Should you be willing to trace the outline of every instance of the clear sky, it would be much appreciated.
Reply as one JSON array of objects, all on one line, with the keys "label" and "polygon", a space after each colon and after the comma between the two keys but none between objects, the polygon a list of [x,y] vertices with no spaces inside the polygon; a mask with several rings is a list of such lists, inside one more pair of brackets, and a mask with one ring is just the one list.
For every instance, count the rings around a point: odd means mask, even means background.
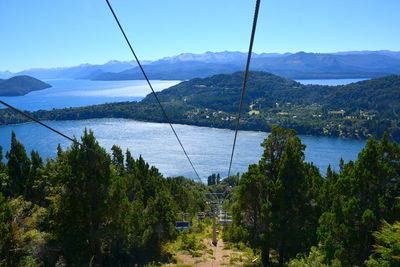
[{"label": "clear sky", "polygon": [[[84,63],[98,64],[113,59],[131,61],[132,57],[108,9],[104,0],[0,0],[0,70],[16,71],[34,67],[45,67],[68,66]],[[400,0],[261,0],[260,16],[254,48],[255,52],[330,52],[356,50],[400,50]],[[185,52],[198,53],[209,51],[247,51],[255,0],[110,0],[124,27],[140,59],[148,59],[152,60]]]}]

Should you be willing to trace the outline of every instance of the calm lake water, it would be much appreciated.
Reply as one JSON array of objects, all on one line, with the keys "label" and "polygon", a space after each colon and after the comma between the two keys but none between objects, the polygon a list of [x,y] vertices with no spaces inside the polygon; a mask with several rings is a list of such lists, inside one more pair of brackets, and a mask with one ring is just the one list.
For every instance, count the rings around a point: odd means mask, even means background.
[{"label": "calm lake water", "polygon": [[364,80],[368,80],[366,79],[359,79],[361,78],[356,79],[352,78],[353,79],[300,79],[295,81],[308,85],[307,84],[326,85],[334,86],[339,85],[344,85],[357,82]]},{"label": "calm lake water", "polygon": [[[131,120],[119,119],[94,119],[78,121],[52,121],[47,124],[70,136],[81,136],[85,128],[93,130],[100,144],[109,151],[113,144],[117,144],[125,150],[129,149],[135,157],[142,155],[146,161],[155,166],[166,176],[175,176],[182,175],[193,178],[195,176],[182,151],[171,131],[168,124],[139,122]],[[227,173],[234,131],[229,130],[182,125],[176,125],[177,132],[202,179],[213,173],[219,173],[224,177]],[[307,161],[314,162],[320,169],[322,174],[325,174],[327,166],[331,164],[337,170],[339,161],[342,156],[345,161],[356,159],[358,154],[365,145],[365,141],[325,137],[301,136],[302,142],[307,145],[305,153]],[[56,148],[59,143],[66,149],[71,143],[37,124],[30,123],[18,125],[0,126],[0,144],[4,150],[9,150],[11,131],[15,131],[18,139],[24,144],[28,151],[37,150],[42,157],[54,157],[56,153]],[[233,173],[246,171],[249,164],[258,162],[262,153],[262,148],[260,144],[267,136],[266,132],[240,131],[238,137],[236,151],[233,164]]]},{"label": "calm lake water", "polygon": [[[114,102],[133,101],[138,101],[151,92],[146,82],[142,80],[118,81],[99,81],[77,80],[44,80],[53,87],[44,90],[36,91],[30,93],[24,96],[10,97],[0,97],[4,101],[20,109],[32,111],[41,109],[48,110],[55,108],[77,107]],[[179,81],[160,81],[156,80],[151,82],[156,91],[160,91],[181,82]]]}]

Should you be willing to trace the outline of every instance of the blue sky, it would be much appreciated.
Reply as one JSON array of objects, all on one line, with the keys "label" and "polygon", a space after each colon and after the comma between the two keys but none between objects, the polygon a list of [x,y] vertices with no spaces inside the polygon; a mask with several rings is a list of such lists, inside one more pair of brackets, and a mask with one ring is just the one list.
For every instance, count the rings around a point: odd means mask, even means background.
[{"label": "blue sky", "polygon": [[[112,59],[131,61],[132,57],[108,9],[104,0],[0,0],[0,70],[16,71],[34,67],[45,67],[68,66],[84,63],[103,63]],[[400,17],[398,13],[400,9],[400,0],[262,0],[258,27],[254,48],[255,52],[328,52],[358,50],[379,50],[384,49],[400,51]],[[247,50],[255,0],[110,0],[124,27],[139,57],[152,60],[185,52],[200,53],[208,51],[243,51]]]}]

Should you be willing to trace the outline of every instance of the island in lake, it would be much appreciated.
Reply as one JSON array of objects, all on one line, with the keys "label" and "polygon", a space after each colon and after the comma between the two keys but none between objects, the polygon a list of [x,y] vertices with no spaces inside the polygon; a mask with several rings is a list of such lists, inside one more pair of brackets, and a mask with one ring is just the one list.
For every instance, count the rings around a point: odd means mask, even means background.
[{"label": "island in lake", "polygon": [[33,91],[41,90],[46,89],[51,87],[51,85],[30,76],[22,75],[21,76],[17,76],[4,80],[0,79],[0,96],[20,96],[25,95]]}]

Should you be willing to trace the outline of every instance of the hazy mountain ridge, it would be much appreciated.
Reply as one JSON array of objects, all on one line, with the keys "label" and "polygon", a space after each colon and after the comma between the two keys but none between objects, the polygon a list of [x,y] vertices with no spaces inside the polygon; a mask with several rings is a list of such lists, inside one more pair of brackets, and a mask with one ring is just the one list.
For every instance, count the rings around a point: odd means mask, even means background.
[{"label": "hazy mountain ridge", "polygon": [[[187,53],[183,53],[176,56],[168,57],[163,58],[152,63],[152,64],[169,63],[173,63],[185,61],[196,61],[208,63],[223,63],[239,61],[247,59],[247,53],[237,51],[233,51],[213,52],[208,51],[201,54]],[[252,54],[252,58],[273,57],[281,57],[286,56],[292,53],[279,54],[281,53],[262,53],[258,54],[253,52]]]},{"label": "hazy mountain ridge", "polygon": [[29,92],[46,89],[51,87],[51,85],[50,85],[30,76],[16,76],[5,80],[0,80],[0,96],[21,96],[29,93]]},{"label": "hazy mountain ridge", "polygon": [[[294,79],[331,78],[371,78],[400,73],[400,52],[385,50],[379,51],[349,51],[330,53],[307,53],[303,52],[295,53],[266,53],[252,53],[252,69],[271,72],[275,74]],[[178,79],[185,80],[195,78],[202,78],[222,73],[228,73],[243,70],[247,55],[247,53],[235,51],[209,52],[199,54],[191,53],[184,53],[171,57],[167,57],[154,61],[143,60],[141,64],[146,65],[145,69],[151,79]],[[144,79],[135,61],[124,61],[112,60],[104,64],[82,64],[77,66],[53,68],[34,68],[15,73],[4,71],[0,72],[0,78],[9,78],[16,75],[28,75],[40,79],[78,79],[101,80],[121,80]],[[378,61],[378,65],[374,64]]]},{"label": "hazy mountain ridge", "polygon": [[400,51],[382,50],[375,51],[369,50],[365,50],[361,51],[347,51],[332,53],[331,54],[343,55],[356,54],[380,54],[389,56],[397,58],[400,58]]},{"label": "hazy mountain ridge", "polygon": [[[14,75],[27,75],[32,76],[39,79],[78,79],[85,76],[89,75],[93,73],[102,72],[120,72],[137,66],[136,62],[132,61],[125,61],[111,60],[104,64],[93,65],[88,63],[70,67],[44,68],[34,68],[26,70],[21,71],[14,74]],[[145,61],[144,64],[150,63],[149,61]],[[9,74],[13,75],[13,74],[8,72]]]},{"label": "hazy mountain ridge", "polygon": [[[335,78],[372,78],[395,74],[400,74],[400,58],[379,53],[339,54],[320,54],[300,52],[295,54],[254,54],[251,65],[252,70],[264,71],[269,72],[292,79]],[[239,52],[226,52],[214,53],[208,52],[203,54],[182,54],[175,57],[166,58],[153,62],[145,67],[145,71],[151,79],[163,79],[186,80],[196,78],[202,78],[223,73],[231,73],[237,71],[243,70],[246,59],[246,54]],[[120,80],[143,79],[140,69],[136,67],[119,73],[94,73],[82,78],[93,80]]]},{"label": "hazy mountain ridge", "polygon": [[11,77],[12,77],[13,74],[11,72],[7,71],[0,71],[0,79],[7,79]]}]

